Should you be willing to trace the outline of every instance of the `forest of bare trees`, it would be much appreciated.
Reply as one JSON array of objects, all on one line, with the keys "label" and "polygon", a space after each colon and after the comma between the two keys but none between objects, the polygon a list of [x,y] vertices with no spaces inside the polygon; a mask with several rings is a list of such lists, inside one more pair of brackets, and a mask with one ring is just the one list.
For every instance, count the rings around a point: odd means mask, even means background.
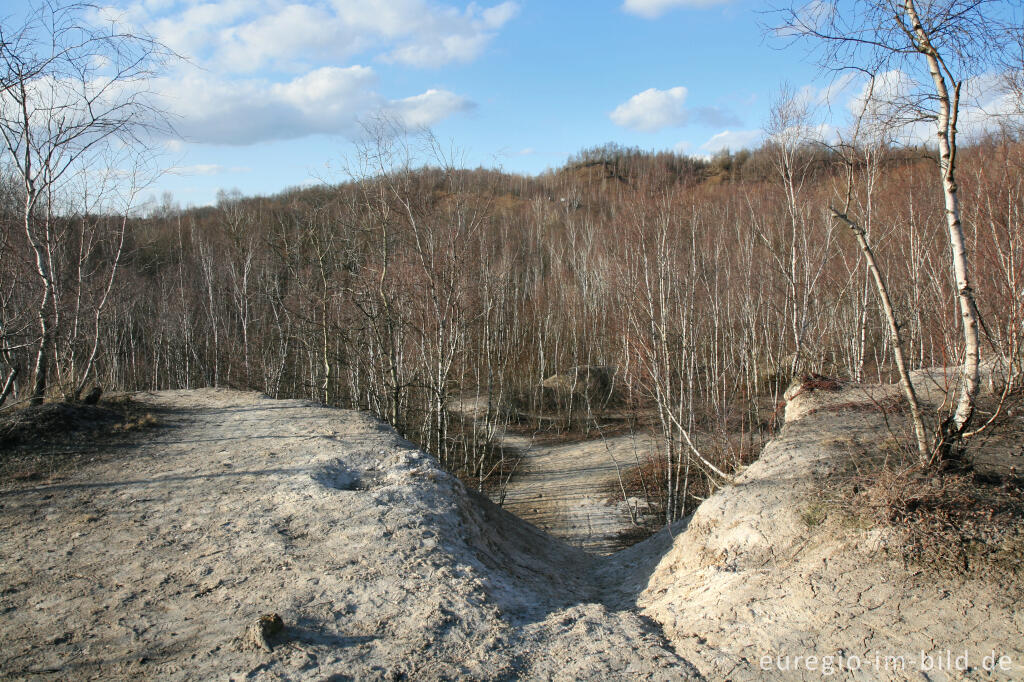
[{"label": "forest of bare trees", "polygon": [[[780,396],[794,376],[810,372],[869,381],[894,379],[890,340],[853,236],[835,226],[826,206],[848,179],[842,159],[816,149],[769,144],[752,154],[721,156],[710,163],[610,148],[587,151],[586,159],[534,179],[490,171],[391,164],[372,178],[258,198],[223,193],[216,207],[180,210],[170,197],[141,217],[123,217],[84,213],[55,218],[51,251],[55,327],[48,359],[53,397],[76,393],[86,378],[111,390],[229,386],[373,411],[469,480],[480,481],[494,470],[494,433],[509,422],[547,429],[574,428],[544,398],[543,379],[579,366],[613,367],[622,404],[640,410],[663,437],[666,483],[681,514],[689,477],[718,479],[743,456],[741,447],[705,454],[690,442],[691,431],[758,436],[773,425]],[[935,162],[927,150],[861,150],[852,201],[870,212],[875,253],[888,281],[910,368],[956,364],[962,352],[942,215],[941,189],[932,180]],[[1024,314],[1024,145],[1008,135],[964,148],[960,168],[969,248],[975,257],[986,356],[1020,369]],[[22,198],[14,182],[4,186],[3,362],[13,402],[32,397],[39,338],[33,251],[16,227]],[[455,408],[467,395],[486,401],[486,417],[465,421]],[[579,405],[575,429],[587,426],[587,405]]]},{"label": "forest of bare trees", "polygon": [[[777,423],[781,395],[794,377],[812,373],[859,381],[894,381],[894,338],[906,368],[963,365],[965,350],[957,271],[951,253],[939,151],[871,136],[851,137],[842,145],[823,145],[802,134],[798,113],[781,101],[761,148],[703,159],[610,146],[583,150],[561,168],[531,178],[450,164],[431,139],[378,130],[351,165],[351,179],[262,198],[222,192],[216,206],[181,209],[170,195],[141,211],[96,200],[89,183],[60,183],[51,168],[37,181],[17,158],[36,158],[10,134],[0,182],[0,404],[79,396],[90,383],[120,391],[227,386],[371,411],[438,457],[445,466],[481,486],[506,470],[496,437],[504,428],[589,431],[609,408],[571,392],[569,402],[549,400],[542,385],[549,376],[592,367],[612,368],[616,409],[660,435],[656,458],[667,520],[688,512],[698,497],[727,478]],[[1024,147],[1019,130],[1008,127],[958,147],[956,186],[964,249],[971,259],[981,358],[999,364],[1019,388],[1024,351]],[[89,128],[62,148],[83,158],[107,135],[129,134],[126,123],[137,111],[113,110],[111,127]],[[857,234],[835,219],[837,206],[861,228],[888,293],[891,320],[879,303]],[[472,397],[484,415],[468,418],[459,406]],[[934,428],[953,414],[930,415]]]}]

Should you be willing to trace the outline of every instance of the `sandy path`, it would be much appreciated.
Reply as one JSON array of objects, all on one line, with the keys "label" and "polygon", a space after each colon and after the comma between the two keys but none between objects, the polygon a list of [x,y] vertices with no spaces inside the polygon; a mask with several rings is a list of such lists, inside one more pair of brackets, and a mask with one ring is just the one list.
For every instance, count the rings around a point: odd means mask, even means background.
[{"label": "sandy path", "polygon": [[[163,423],[132,446],[42,484],[7,482],[0,492],[0,677],[20,679],[429,679],[605,679],[619,674],[638,679],[679,679],[694,670],[665,644],[656,626],[631,610],[605,607],[591,557],[539,531],[470,492],[425,455],[368,415],[233,391],[208,389],[141,395]],[[271,652],[247,646],[239,637],[264,613],[279,613],[287,628]]]},{"label": "sandy path", "polygon": [[[524,454],[517,473],[509,483],[503,506],[521,518],[567,541],[572,545],[600,554],[608,554],[621,548],[617,536],[632,525],[630,510],[619,494],[614,502],[609,487],[618,485],[619,472],[635,466],[637,453],[642,459],[653,445],[647,434],[613,436],[608,438],[548,446],[534,444],[527,436],[509,435],[502,440],[504,444]],[[631,502],[635,514],[637,500]]]},{"label": "sandy path", "polygon": [[[520,518],[576,547],[601,555],[610,554],[623,548],[618,534],[633,527],[633,517],[644,510],[644,501],[633,498],[628,502],[622,501],[621,493],[611,493],[619,484],[619,473],[636,466],[638,453],[642,461],[656,445],[649,434],[620,435],[554,445],[539,443],[531,436],[507,432],[501,436],[501,444],[521,459],[501,498],[496,492],[492,499]],[[473,419],[485,413],[486,402],[466,395],[457,402],[457,411]]]}]

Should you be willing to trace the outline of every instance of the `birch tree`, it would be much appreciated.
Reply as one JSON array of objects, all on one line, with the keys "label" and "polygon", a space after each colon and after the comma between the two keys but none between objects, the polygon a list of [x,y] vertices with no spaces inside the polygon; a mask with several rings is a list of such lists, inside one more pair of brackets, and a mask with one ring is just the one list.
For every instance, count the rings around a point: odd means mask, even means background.
[{"label": "birch tree", "polygon": [[958,127],[965,84],[993,67],[1009,45],[1010,30],[1019,11],[1010,3],[987,0],[856,0],[828,5],[820,2],[802,3],[781,10],[783,22],[777,30],[781,35],[810,39],[818,50],[821,65],[828,70],[866,72],[873,80],[883,76],[896,84],[885,102],[887,112],[912,140],[921,123],[932,127],[938,155],[938,180],[941,184],[951,265],[962,334],[962,359],[954,410],[940,423],[933,450],[923,458],[929,463],[944,459],[958,459],[961,453],[959,445],[972,420],[979,388],[980,343],[979,317],[962,218],[960,193],[957,179]]},{"label": "birch tree", "polygon": [[19,181],[21,193],[20,224],[33,256],[38,288],[37,316],[39,332],[34,369],[33,403],[42,401],[48,387],[48,371],[57,329],[56,291],[54,260],[58,237],[55,220],[61,209],[62,195],[71,178],[84,176],[114,148],[147,148],[147,131],[167,124],[147,89],[151,78],[159,72],[172,53],[146,34],[127,32],[115,23],[99,25],[92,22],[92,4],[44,2],[32,5],[21,23],[6,19],[0,23],[0,153]]}]

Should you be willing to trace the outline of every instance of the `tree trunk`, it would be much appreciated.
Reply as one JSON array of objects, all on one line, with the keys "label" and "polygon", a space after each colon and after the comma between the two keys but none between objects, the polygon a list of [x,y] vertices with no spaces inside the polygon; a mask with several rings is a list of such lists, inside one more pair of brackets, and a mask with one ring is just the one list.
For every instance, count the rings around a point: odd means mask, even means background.
[{"label": "tree trunk", "polygon": [[963,378],[960,388],[956,411],[941,427],[938,455],[943,458],[953,457],[952,444],[964,433],[972,417],[979,388],[980,345],[979,340],[979,316],[970,280],[955,172],[957,145],[956,136],[960,89],[960,83],[952,82],[953,92],[948,91],[947,79],[950,75],[919,18],[913,0],[905,0],[905,8],[918,41],[917,49],[925,56],[934,83],[939,104],[937,131],[940,155],[940,168],[953,267],[963,328],[964,344]]},{"label": "tree trunk", "polygon": [[873,252],[868,243],[864,229],[832,207],[831,212],[834,218],[847,225],[854,234],[865,258],[868,270],[875,282],[878,294],[886,319],[901,386],[910,409],[918,450],[922,463],[927,463],[930,457],[930,451],[919,402],[906,365],[900,329],[885,282],[876,264]]},{"label": "tree trunk", "polygon": [[12,367],[5,382],[3,387],[0,391],[0,407],[4,404],[12,392],[18,373],[18,367]]}]

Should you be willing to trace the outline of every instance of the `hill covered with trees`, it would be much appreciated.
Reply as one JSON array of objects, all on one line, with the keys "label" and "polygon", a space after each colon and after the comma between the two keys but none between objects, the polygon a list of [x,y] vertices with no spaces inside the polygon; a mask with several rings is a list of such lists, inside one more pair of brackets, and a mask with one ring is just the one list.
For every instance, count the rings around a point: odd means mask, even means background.
[{"label": "hill covered with trees", "polygon": [[[582,151],[561,168],[533,177],[435,164],[417,167],[394,146],[370,150],[377,167],[360,179],[257,198],[224,192],[215,206],[181,210],[169,196],[143,218],[81,212],[54,216],[44,246],[53,277],[49,396],[72,394],[88,383],[128,390],[229,386],[372,411],[476,485],[502,471],[495,435],[508,426],[555,431],[591,429],[610,408],[578,393],[559,403],[545,398],[544,379],[580,367],[613,367],[615,404],[661,434],[660,468],[670,518],[685,513],[722,473],[745,461],[774,423],[781,394],[795,376],[813,373],[857,380],[895,379],[889,336],[855,239],[827,210],[852,179],[852,204],[868,231],[893,300],[911,368],[956,364],[962,355],[934,153],[926,149],[862,148],[842,153],[816,145],[776,143],[758,149],[703,159],[608,146]],[[1024,315],[1021,274],[1024,263],[1024,146],[1009,133],[962,149],[959,168],[969,252],[975,261],[986,356],[1019,369]],[[31,397],[41,291],[32,251],[18,227],[20,191],[10,180],[3,186],[3,365],[11,402]],[[698,453],[686,443],[691,430],[724,435],[713,450]],[[480,418],[467,419],[456,407],[468,395],[487,405]]]}]

